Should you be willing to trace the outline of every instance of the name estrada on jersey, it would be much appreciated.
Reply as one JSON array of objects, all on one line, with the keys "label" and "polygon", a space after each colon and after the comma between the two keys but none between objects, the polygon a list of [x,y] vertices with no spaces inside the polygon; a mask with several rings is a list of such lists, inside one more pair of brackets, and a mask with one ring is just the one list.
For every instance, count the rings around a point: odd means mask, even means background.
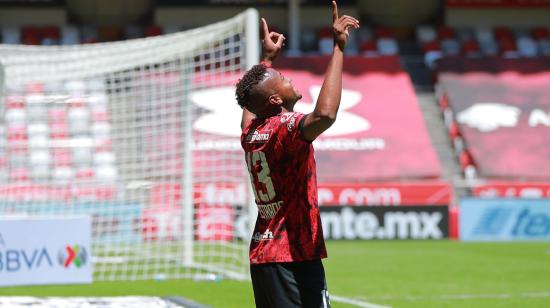
[{"label": "name estrada on jersey", "polygon": [[317,199],[316,169],[313,146],[303,138],[299,125],[304,115],[296,112],[287,112],[272,117],[252,120],[242,133],[241,144],[245,152],[245,157],[258,210],[258,214],[250,248],[250,262],[254,264],[276,262],[286,262],[315,260],[327,257]]}]

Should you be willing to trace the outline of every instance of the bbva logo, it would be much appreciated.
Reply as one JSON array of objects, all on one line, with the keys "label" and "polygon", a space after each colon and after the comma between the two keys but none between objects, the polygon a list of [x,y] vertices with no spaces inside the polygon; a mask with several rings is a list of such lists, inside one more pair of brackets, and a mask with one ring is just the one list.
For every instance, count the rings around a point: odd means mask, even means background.
[{"label": "bbva logo", "polygon": [[[241,135],[240,122],[242,111],[235,101],[235,86],[226,86],[197,91],[190,94],[190,100],[196,105],[211,112],[200,116],[195,122],[193,127],[196,131],[224,136],[237,137]],[[338,115],[338,119],[333,126],[324,133],[324,136],[333,136],[342,135],[360,132],[370,129],[371,125],[368,120],[360,116],[349,111],[349,109],[355,106],[361,101],[362,97],[361,93],[343,88],[341,102]],[[295,106],[295,112],[308,113],[312,111],[314,107],[314,103],[299,101]],[[309,90],[311,97],[315,103],[319,95],[321,86],[311,86]]]}]

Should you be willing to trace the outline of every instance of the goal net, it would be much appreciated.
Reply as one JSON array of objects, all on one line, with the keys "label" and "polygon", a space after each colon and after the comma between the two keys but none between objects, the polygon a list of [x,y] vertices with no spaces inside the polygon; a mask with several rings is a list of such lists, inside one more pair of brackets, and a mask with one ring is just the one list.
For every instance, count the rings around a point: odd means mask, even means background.
[{"label": "goal net", "polygon": [[248,264],[247,250],[250,231],[248,181],[242,153],[235,132],[240,123],[239,109],[234,98],[234,85],[245,70],[258,62],[258,13],[254,10],[249,10],[231,19],[192,30],[155,37],[117,42],[69,46],[38,46],[0,45],[0,215],[18,214],[39,215],[90,215],[92,219],[92,259],[95,280],[172,279],[202,277],[223,277],[246,280]]}]

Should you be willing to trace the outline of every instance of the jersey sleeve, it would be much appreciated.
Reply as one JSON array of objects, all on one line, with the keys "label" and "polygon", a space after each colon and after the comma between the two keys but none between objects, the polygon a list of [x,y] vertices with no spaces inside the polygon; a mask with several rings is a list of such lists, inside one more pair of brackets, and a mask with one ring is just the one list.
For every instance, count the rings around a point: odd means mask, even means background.
[{"label": "jersey sleeve", "polygon": [[289,112],[291,113],[286,113],[281,116],[280,121],[279,134],[281,135],[283,143],[288,146],[297,143],[301,144],[308,143],[303,136],[303,133],[300,124],[302,120],[305,115],[301,113],[295,112]]}]

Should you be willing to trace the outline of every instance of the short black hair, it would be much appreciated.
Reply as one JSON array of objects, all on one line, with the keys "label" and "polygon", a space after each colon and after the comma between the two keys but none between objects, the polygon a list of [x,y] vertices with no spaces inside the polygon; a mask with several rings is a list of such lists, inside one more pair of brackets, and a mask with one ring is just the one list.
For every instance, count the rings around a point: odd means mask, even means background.
[{"label": "short black hair", "polygon": [[257,64],[247,71],[244,75],[238,82],[236,86],[236,98],[239,105],[243,108],[249,108],[250,98],[250,92],[265,78],[265,74],[268,68],[262,64]]}]

